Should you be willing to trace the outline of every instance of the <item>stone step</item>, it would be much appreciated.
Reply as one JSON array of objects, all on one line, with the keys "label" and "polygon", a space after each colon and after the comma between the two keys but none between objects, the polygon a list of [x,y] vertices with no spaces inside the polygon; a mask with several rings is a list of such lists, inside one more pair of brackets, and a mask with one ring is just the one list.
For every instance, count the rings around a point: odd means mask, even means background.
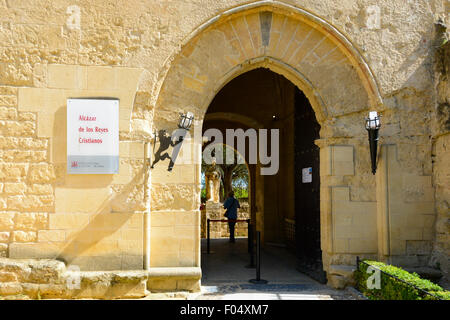
[{"label": "stone step", "polygon": [[26,283],[33,283],[37,284],[42,283],[62,283],[62,274],[65,272],[66,268],[64,263],[60,261],[49,259],[16,259],[0,258],[0,282],[7,281],[16,281]]},{"label": "stone step", "polygon": [[0,296],[14,296],[23,295],[33,299],[115,299],[130,299],[146,297],[151,291],[157,292],[170,291],[200,291],[201,268],[195,267],[152,268],[148,271],[144,270],[116,271],[79,271],[72,266],[66,267],[64,263],[60,261],[47,259],[20,259],[0,258]]}]

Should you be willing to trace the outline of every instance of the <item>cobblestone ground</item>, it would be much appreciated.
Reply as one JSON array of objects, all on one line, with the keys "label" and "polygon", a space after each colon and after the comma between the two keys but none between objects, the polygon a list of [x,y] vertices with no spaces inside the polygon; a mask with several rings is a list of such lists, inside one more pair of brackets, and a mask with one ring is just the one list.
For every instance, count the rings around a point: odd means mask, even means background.
[{"label": "cobblestone ground", "polygon": [[272,284],[258,285],[250,284],[217,285],[219,286],[202,286],[202,293],[197,295],[191,294],[187,299],[206,300],[355,300],[359,299],[356,295],[348,290],[335,290],[319,285],[297,284]]}]

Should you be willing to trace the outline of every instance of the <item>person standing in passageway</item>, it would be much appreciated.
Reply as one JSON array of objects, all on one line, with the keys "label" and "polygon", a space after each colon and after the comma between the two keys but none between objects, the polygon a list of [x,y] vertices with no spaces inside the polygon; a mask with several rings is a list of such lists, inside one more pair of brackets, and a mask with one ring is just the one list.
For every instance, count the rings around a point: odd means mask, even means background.
[{"label": "person standing in passageway", "polygon": [[231,220],[236,220],[237,218],[237,209],[241,207],[240,206],[239,201],[234,197],[234,193],[235,192],[231,191],[228,193],[228,197],[225,201],[223,205],[224,209],[226,209],[225,216],[228,220],[229,227],[230,233],[230,242],[233,243],[235,242],[235,226],[236,222]]}]

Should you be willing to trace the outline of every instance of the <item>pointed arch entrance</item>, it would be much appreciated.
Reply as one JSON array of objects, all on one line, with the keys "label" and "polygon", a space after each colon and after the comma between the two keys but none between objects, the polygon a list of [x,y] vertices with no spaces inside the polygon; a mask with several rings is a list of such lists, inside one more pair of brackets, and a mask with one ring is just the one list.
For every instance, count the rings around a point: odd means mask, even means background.
[{"label": "pointed arch entrance", "polygon": [[[270,175],[261,174],[261,165],[250,164],[249,168],[251,173],[250,186],[250,207],[252,224],[257,226],[256,230],[261,231],[264,251],[280,254],[279,264],[283,263],[283,255],[293,254],[298,258],[295,266],[291,263],[294,256],[288,259],[284,268],[299,269],[321,281],[325,281],[322,265],[322,256],[320,238],[320,195],[319,148],[313,142],[319,138],[320,126],[317,122],[309,101],[301,91],[286,78],[268,69],[258,68],[242,74],[227,83],[214,98],[209,107],[203,123],[203,133],[212,129],[220,131],[225,138],[225,130],[242,129],[246,134],[244,157],[248,163],[252,149],[250,143],[260,146],[262,137],[256,134],[259,129],[271,131],[277,129],[279,138],[277,142],[279,146],[269,148],[271,157],[276,153],[279,160],[276,172]],[[286,269],[280,269],[277,275],[277,266],[273,266],[272,273],[276,278],[282,278]],[[311,168],[308,174],[312,181],[302,181],[302,170]],[[226,140],[227,144],[231,143],[232,148],[235,142]],[[203,275],[210,281],[211,275]],[[296,272],[290,274],[295,280]],[[237,256],[236,263],[241,262]],[[234,276],[230,274],[230,279]]]},{"label": "pointed arch entrance", "polygon": [[[369,109],[381,109],[381,100],[377,85],[368,66],[358,51],[344,35],[324,20],[302,9],[276,1],[258,1],[228,10],[206,22],[191,34],[180,48],[165,64],[153,89],[154,105],[154,128],[176,128],[179,110],[190,110],[199,121],[196,125],[201,127],[209,105],[220,89],[239,75],[258,68],[265,68],[283,76],[295,85],[305,96],[309,102],[320,127],[319,138],[314,142],[326,156],[320,158],[320,183],[320,240],[324,268],[325,272],[336,261],[352,261],[352,250],[346,245],[342,246],[344,237],[347,244],[352,235],[341,234],[342,229],[335,228],[332,205],[333,199],[349,201],[345,194],[352,183],[347,180],[335,179],[333,175],[354,174],[354,167],[347,169],[348,165],[354,166],[353,155],[343,157],[346,166],[333,167],[334,161],[340,161],[337,153],[333,154],[330,147],[342,146],[343,153],[358,149],[352,144],[362,144],[364,129],[359,123]],[[195,210],[200,205],[199,174],[195,174],[190,182],[196,202],[184,210]],[[164,188],[179,189],[175,178],[170,184],[155,177],[152,181],[152,185],[164,184]],[[190,264],[199,266],[199,245]],[[332,188],[334,182],[339,180],[339,188]],[[183,185],[187,190],[187,180],[183,177]],[[199,164],[195,164],[195,172],[199,173]],[[363,241],[374,241],[370,238]],[[198,149],[202,146],[193,146]]]}]

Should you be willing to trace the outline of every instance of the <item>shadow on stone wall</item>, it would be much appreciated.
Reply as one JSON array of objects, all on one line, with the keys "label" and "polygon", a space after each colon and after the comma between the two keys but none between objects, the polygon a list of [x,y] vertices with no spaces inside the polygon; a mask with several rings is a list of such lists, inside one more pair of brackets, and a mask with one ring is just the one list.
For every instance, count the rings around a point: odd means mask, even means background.
[{"label": "shadow on stone wall", "polygon": [[[55,259],[64,261],[67,265],[77,265],[86,270],[120,270],[142,269],[143,264],[142,233],[143,213],[145,209],[142,178],[145,170],[141,169],[128,184],[124,185],[103,202],[96,212],[90,215],[88,224],[79,231],[75,231],[66,241],[67,243]],[[140,241],[141,245],[135,246]]]}]

